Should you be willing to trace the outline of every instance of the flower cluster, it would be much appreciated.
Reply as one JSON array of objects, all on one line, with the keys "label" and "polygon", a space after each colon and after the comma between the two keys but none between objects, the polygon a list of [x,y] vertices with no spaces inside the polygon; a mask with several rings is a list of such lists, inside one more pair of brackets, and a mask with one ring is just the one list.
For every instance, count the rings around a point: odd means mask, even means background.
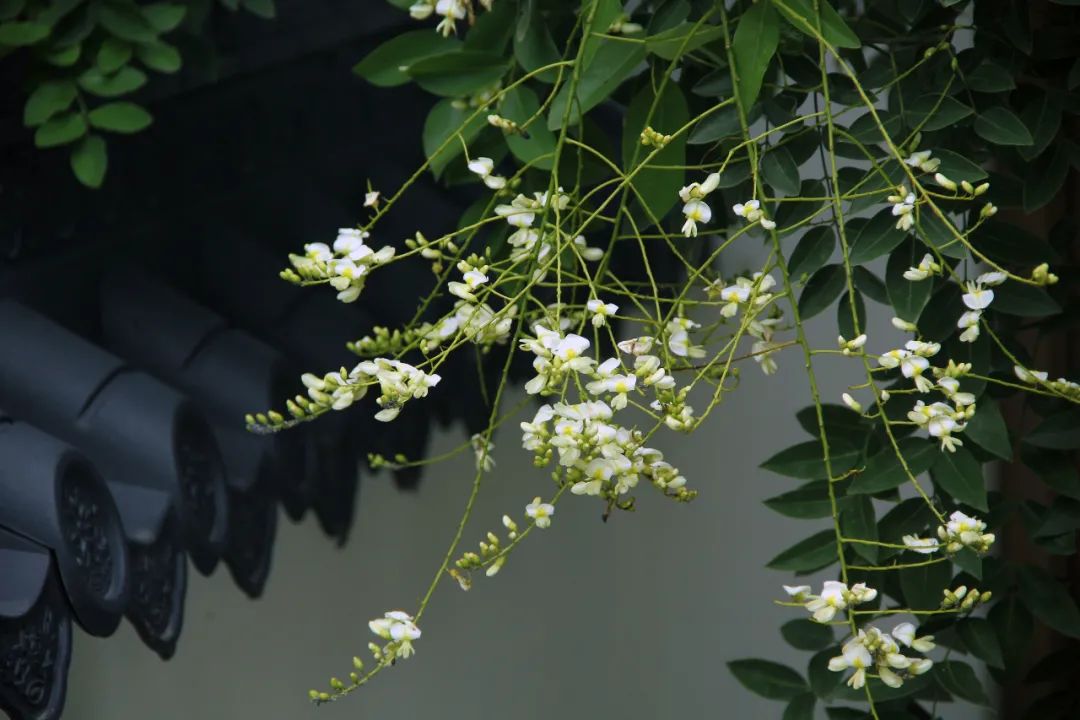
[{"label": "flower cluster", "polygon": [[429,374],[397,359],[376,358],[358,363],[350,372],[344,368],[324,374],[323,378],[307,372],[300,378],[307,388],[308,398],[298,396],[287,403],[290,411],[297,419],[329,409],[344,410],[365,396],[369,387],[376,383],[380,385],[381,394],[377,401],[382,409],[374,415],[377,420],[387,422],[396,418],[404,404],[410,399],[426,397],[429,389],[440,383],[441,377],[436,374]]},{"label": "flower cluster", "polygon": [[680,189],[679,194],[680,198],[684,204],[682,210],[686,220],[681,230],[686,237],[696,237],[698,233],[697,223],[708,223],[712,216],[712,211],[709,205],[705,202],[705,197],[718,188],[720,177],[719,173],[711,173],[703,183],[694,182]]},{"label": "flower cluster", "polygon": [[893,216],[897,217],[896,229],[906,232],[910,230],[914,225],[915,219],[914,213],[916,202],[916,197],[913,193],[909,192],[905,185],[901,185],[895,195],[888,196],[887,201],[893,204],[892,211]]},{"label": "flower cluster", "polygon": [[494,167],[494,161],[488,157],[478,157],[468,161],[467,166],[470,171],[479,176],[486,186],[493,190],[501,190],[506,186],[507,182],[506,178],[493,173]]},{"label": "flower cluster", "polygon": [[868,670],[874,669],[883,683],[892,688],[899,688],[907,678],[924,674],[931,669],[933,663],[930,659],[905,656],[900,651],[900,644],[922,653],[934,649],[933,636],[915,637],[915,627],[910,623],[903,623],[895,627],[892,634],[885,633],[874,627],[859,630],[857,634],[842,646],[842,655],[831,658],[828,665],[831,671],[842,672],[848,669],[856,670],[846,683],[853,688],[860,689],[865,685]]},{"label": "flower cluster", "polygon": [[369,233],[351,228],[341,228],[332,247],[320,242],[305,244],[305,255],[290,254],[289,258],[293,268],[282,271],[281,276],[288,281],[298,284],[309,282],[327,282],[338,291],[337,300],[348,303],[356,300],[363,290],[368,273],[375,267],[389,262],[395,255],[394,247],[386,246],[377,251],[364,243]]},{"label": "flower cluster", "polygon": [[911,535],[904,535],[903,542],[912,551],[922,554],[930,554],[941,549],[950,554],[955,554],[966,547],[980,554],[987,552],[995,540],[995,534],[985,532],[987,526],[985,522],[977,518],[971,517],[959,511],[953,511],[945,525],[939,526],[937,530],[937,538],[921,538]]},{"label": "flower cluster", "polygon": [[795,602],[803,604],[817,622],[825,623],[832,621],[837,612],[845,610],[850,606],[873,601],[878,595],[877,590],[860,583],[855,584],[850,587],[841,581],[824,581],[821,595],[811,595],[811,587],[807,585],[797,586],[783,586],[785,591]]},{"label": "flower cluster", "polygon": [[420,638],[421,632],[415,623],[413,617],[402,611],[391,611],[384,614],[384,617],[369,621],[369,628],[374,634],[383,639],[389,641],[381,650],[382,657],[408,659],[414,652],[412,642]]},{"label": "flower cluster", "polygon": [[1075,400],[1080,400],[1080,384],[1065,378],[1059,378],[1052,381],[1048,380],[1048,373],[1044,371],[1029,370],[1016,364],[1014,371],[1017,378],[1023,382],[1032,385],[1041,385],[1068,398]]},{"label": "flower cluster", "polygon": [[537,323],[533,329],[535,337],[526,337],[521,340],[521,349],[533,352],[535,356],[533,363],[537,375],[524,386],[528,394],[553,393],[558,391],[569,372],[587,373],[592,371],[596,361],[584,355],[590,346],[590,341],[579,335],[571,333],[566,335]]},{"label": "flower cluster", "polygon": [[750,223],[760,222],[762,228],[768,230],[775,229],[776,225],[774,221],[766,217],[761,209],[759,200],[752,199],[742,203],[733,204],[732,210],[734,214],[745,219]]},{"label": "flower cluster", "polygon": [[928,150],[912,152],[904,161],[907,166],[916,168],[927,173],[932,173],[937,171],[940,166],[940,159],[932,158],[932,152]]},{"label": "flower cluster", "polygon": [[995,271],[981,274],[976,280],[965,285],[966,292],[962,295],[962,300],[967,309],[957,321],[957,327],[964,329],[959,338],[962,342],[974,342],[980,335],[980,322],[983,311],[990,306],[994,298],[994,292],[991,288],[1004,282],[1006,278],[1004,273]]},{"label": "flower cluster", "polygon": [[[419,0],[408,8],[411,17],[417,20],[426,20],[434,14],[442,18],[436,27],[437,32],[445,36],[449,36],[457,32],[457,21],[472,17],[475,11],[472,7],[472,0]],[[491,9],[494,0],[479,0],[479,4],[487,10]]]}]

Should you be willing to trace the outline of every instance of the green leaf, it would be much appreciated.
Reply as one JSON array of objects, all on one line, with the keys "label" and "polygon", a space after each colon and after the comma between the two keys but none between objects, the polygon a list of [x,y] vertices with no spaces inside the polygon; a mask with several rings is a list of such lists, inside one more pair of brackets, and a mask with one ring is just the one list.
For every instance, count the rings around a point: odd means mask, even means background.
[{"label": "green leaf", "polygon": [[990,700],[972,667],[965,663],[953,660],[936,663],[933,669],[933,675],[940,686],[957,697],[972,703],[989,706]]},{"label": "green leaf", "polygon": [[785,622],[780,629],[782,635],[786,642],[796,649],[807,651],[816,651],[834,644],[834,632],[829,625],[816,622],[806,618],[799,618]]},{"label": "green leaf", "polygon": [[816,696],[812,693],[805,693],[792,699],[786,707],[782,716],[782,720],[813,720],[816,701]]},{"label": "green leaf", "polygon": [[983,168],[964,157],[950,150],[935,148],[934,156],[940,160],[939,172],[957,182],[964,180],[975,183],[985,180],[989,176]]},{"label": "green leaf", "polygon": [[1030,613],[1021,601],[1017,593],[1013,593],[993,604],[989,611],[988,616],[1002,649],[1005,668],[1012,673],[1027,661],[1027,651],[1034,628],[1034,622]]},{"label": "green leaf", "polygon": [[50,35],[50,27],[41,23],[26,21],[0,22],[0,46],[15,47],[21,47],[36,44]]},{"label": "green leaf", "polygon": [[178,3],[158,2],[143,6],[140,9],[147,22],[155,29],[164,34],[177,28],[183,20],[187,11],[186,7]]},{"label": "green leaf", "polygon": [[985,399],[978,403],[978,407],[974,417],[967,424],[963,434],[981,448],[1006,461],[1012,461],[1012,446],[1008,431],[997,402]]},{"label": "green leaf", "polygon": [[133,52],[131,44],[113,37],[107,37],[102,43],[96,56],[96,65],[99,70],[106,75],[115,72],[127,63],[131,57]]},{"label": "green leaf", "polygon": [[[761,464],[761,468],[786,476],[811,480],[827,479],[828,473],[825,467],[820,441],[807,441],[790,447],[777,453]],[[859,456],[859,451],[850,444],[832,441],[830,445],[830,464],[834,476],[839,476],[854,466]]]},{"label": "green leaf", "polygon": [[143,130],[151,124],[152,116],[143,108],[135,103],[120,101],[105,104],[97,107],[89,112],[88,117],[90,124],[96,128],[113,132],[128,134]]},{"label": "green leaf", "polygon": [[[667,83],[660,99],[655,96],[651,83],[646,83],[634,96],[625,114],[622,138],[622,161],[624,170],[628,173],[653,150],[641,145],[640,136],[646,125],[662,131],[682,127],[690,117],[686,99],[675,83]],[[648,211],[639,227],[651,225],[651,218],[661,219],[675,205],[685,178],[684,170],[655,169],[647,167],[640,170],[631,181],[637,196],[636,201],[644,203]],[[650,160],[650,165],[681,167],[686,164],[686,136],[678,136],[671,141]],[[655,108],[650,119],[650,108]]]},{"label": "green leaf", "polygon": [[[646,52],[643,44],[605,40],[598,42],[593,61],[584,65],[575,90],[575,96],[569,114],[569,121],[573,125],[580,121],[581,116],[606,99],[644,60]],[[552,102],[548,118],[548,126],[552,131],[561,129],[571,99],[570,95],[572,83],[566,82],[561,88]]]},{"label": "green leaf", "polygon": [[882,211],[861,226],[851,241],[849,260],[852,265],[860,265],[890,252],[905,239],[906,234],[896,228],[896,218],[892,215],[891,210],[887,209]]},{"label": "green leaf", "polygon": [[820,269],[832,256],[836,245],[834,232],[830,227],[821,226],[809,229],[798,242],[788,262],[788,271],[793,280],[798,281]]},{"label": "green leaf", "polygon": [[832,505],[829,497],[827,481],[813,481],[797,489],[763,500],[764,504],[771,509],[785,516],[801,519],[811,519],[831,517],[832,513]]},{"label": "green leaf", "polygon": [[[538,121],[529,125],[527,137],[517,133],[506,134],[506,141],[512,153],[521,161],[527,163],[535,161],[534,167],[549,171],[553,165],[553,158],[556,142],[554,134]],[[520,124],[525,122],[539,110],[539,101],[534,91],[529,87],[522,85],[508,91],[499,110],[501,115]]]},{"label": "green leaf", "polygon": [[1049,155],[1039,159],[1028,167],[1023,187],[1023,206],[1025,213],[1031,213],[1050,203],[1060,192],[1068,176],[1070,166],[1068,153],[1065,147],[1059,146]]},{"label": "green leaf", "polygon": [[86,136],[81,143],[73,147],[70,158],[71,167],[76,177],[82,184],[95,189],[101,186],[107,170],[107,154],[106,143],[101,137],[92,134]]},{"label": "green leaf", "polygon": [[123,5],[103,5],[98,6],[98,21],[108,32],[117,37],[128,41],[140,43],[153,41],[157,39],[158,31],[147,22],[134,6],[130,7]]},{"label": "green leaf", "polygon": [[835,530],[830,529],[819,532],[797,543],[779,554],[767,563],[767,567],[772,569],[793,572],[812,572],[825,567],[837,561],[837,551]]},{"label": "green leaf", "polygon": [[975,92],[988,93],[1006,92],[1016,87],[1013,75],[1010,71],[991,60],[986,60],[965,76],[967,86]]},{"label": "green leaf", "polygon": [[1024,438],[1024,442],[1039,448],[1058,450],[1072,450],[1080,448],[1080,411],[1071,409],[1048,416],[1032,431]]},{"label": "green leaf", "polygon": [[[837,306],[837,323],[840,334],[847,338],[853,338],[858,336],[859,332],[867,326],[866,311],[865,303],[860,293],[856,292],[852,295],[847,292],[843,293]],[[858,318],[858,333],[856,329],[855,318]],[[854,297],[854,311],[852,305],[852,297]]]},{"label": "green leaf", "polygon": [[954,125],[973,113],[973,109],[950,96],[930,95],[922,96],[913,101],[906,109],[906,116],[907,124],[913,128],[919,128],[925,132],[937,131]]},{"label": "green leaf", "polygon": [[[732,42],[732,49],[738,81],[738,95],[742,108],[747,109],[753,105],[759,94],[765,73],[779,44],[779,19],[769,0],[761,0],[751,5],[743,14],[736,28]],[[784,192],[790,195],[798,192],[799,186],[797,168],[795,168],[794,190]]]},{"label": "green leaf", "polygon": [[976,657],[992,667],[1004,669],[1004,661],[1001,646],[993,625],[987,619],[972,617],[968,617],[958,622],[956,626],[958,633],[970,652]]},{"label": "green leaf", "polygon": [[80,138],[87,132],[87,125],[80,113],[68,113],[51,119],[40,126],[35,133],[35,145],[40,148],[54,147],[72,142]]},{"label": "green leaf", "polygon": [[1007,282],[994,289],[994,301],[991,309],[1005,314],[1026,317],[1043,317],[1061,312],[1061,306],[1042,288],[1018,282]]},{"label": "green leaf", "polygon": [[467,123],[465,121],[473,114],[473,110],[456,108],[451,99],[443,99],[433,106],[425,121],[422,136],[422,142],[425,155],[430,161],[430,170],[438,178],[450,162],[462,153],[462,143],[456,140],[446,141],[459,133],[466,143],[472,142],[487,123],[482,113]]},{"label": "green leaf", "polygon": [[241,5],[249,12],[264,19],[272,19],[276,17],[276,9],[274,0],[241,0]]},{"label": "green leaf", "polygon": [[771,149],[763,156],[761,169],[765,182],[780,194],[787,196],[793,196],[798,195],[801,184],[798,167],[788,149],[782,146],[778,146]]},{"label": "green leaf", "polygon": [[954,452],[943,451],[931,469],[931,475],[935,484],[957,501],[984,511],[988,511],[987,494],[981,465],[966,448],[960,447]]},{"label": "green leaf", "polygon": [[741,659],[727,662],[728,668],[739,682],[750,691],[767,699],[790,700],[807,692],[809,688],[799,673],[786,665],[760,659]]},{"label": "green leaf", "polygon": [[729,106],[715,112],[698,123],[690,133],[688,143],[692,145],[709,144],[729,137],[738,136],[742,131],[737,109]]},{"label": "green leaf", "polygon": [[145,85],[147,78],[144,72],[129,66],[125,66],[112,75],[106,75],[96,68],[91,68],[82,73],[77,80],[80,87],[88,93],[101,97],[109,98],[117,97],[134,91]]},{"label": "green leaf", "polygon": [[695,28],[697,23],[686,22],[651,36],[645,39],[645,46],[649,52],[668,60],[676,59],[680,54],[685,55],[700,47],[723,37],[723,27],[705,24]]},{"label": "green leaf", "polygon": [[[872,501],[869,497],[864,495],[848,498],[840,517],[841,530],[845,538],[868,540],[877,542],[878,538],[876,519]],[[857,554],[873,565],[878,561],[878,546],[861,543],[852,543],[853,548]]]},{"label": "green leaf", "polygon": [[916,610],[935,610],[939,608],[943,597],[943,590],[948,586],[952,579],[952,570],[949,562],[945,561],[897,570],[901,589],[907,607]]},{"label": "green leaf", "polygon": [[180,54],[175,47],[161,41],[139,45],[136,50],[137,56],[143,65],[159,72],[169,74],[177,72],[181,68],[182,62]]},{"label": "green leaf", "polygon": [[913,282],[903,278],[903,273],[911,267],[919,265],[924,252],[912,239],[906,239],[892,252],[887,261],[885,283],[890,302],[899,318],[914,323],[928,302],[934,286],[930,280]]},{"label": "green leaf", "polygon": [[883,281],[874,274],[874,273],[862,266],[856,266],[852,271],[854,283],[861,292],[875,302],[885,305],[889,305],[888,295]]},{"label": "green leaf", "polygon": [[25,0],[0,0],[0,20],[6,21],[14,18],[21,12],[25,5]]},{"label": "green leaf", "polygon": [[440,55],[450,52],[460,45],[457,40],[445,37],[428,29],[409,31],[395,36],[374,49],[352,68],[352,71],[374,85],[382,87],[396,86],[409,82],[409,77],[403,69],[415,62],[428,57]]},{"label": "green leaf", "polygon": [[81,44],[73,44],[50,52],[45,55],[45,59],[48,63],[58,67],[70,67],[76,63],[81,56]]},{"label": "green leaf", "polygon": [[[548,23],[539,15],[539,2],[530,2],[522,4],[518,27],[515,34],[513,51],[519,65],[527,72],[531,72],[560,60],[562,55],[553,38]],[[535,76],[537,80],[548,83],[554,83],[558,76],[558,70],[552,69]],[[521,22],[528,19],[523,30]]]},{"label": "green leaf", "polygon": [[[902,544],[903,535],[912,534],[921,535],[932,517],[930,509],[922,498],[917,497],[902,501],[896,505],[883,516],[878,525],[879,538],[883,542],[895,544]],[[902,551],[897,548],[889,548],[881,547],[879,554],[879,561],[897,554]]]},{"label": "green leaf", "polygon": [[1020,595],[1025,605],[1031,610],[1032,614],[1048,626],[1069,637],[1080,638],[1080,610],[1066,588],[1045,570],[1034,566],[1026,566],[1019,569],[1019,581]]},{"label": "green leaf", "polygon": [[[859,142],[870,146],[884,142],[881,132],[872,114],[868,112],[859,117],[853,122],[848,130],[852,137]],[[878,110],[878,118],[889,134],[890,138],[899,134],[902,129],[901,115]]]},{"label": "green leaf", "polygon": [[[856,476],[848,490],[848,494],[874,494],[896,488],[909,481],[909,477],[898,460],[896,451],[891,447],[887,447],[869,458],[863,471]],[[926,471],[938,460],[939,449],[935,443],[921,438],[909,437],[897,441],[900,452],[913,476],[917,476]]]},{"label": "green leaf", "polygon": [[437,55],[424,57],[416,60],[407,68],[406,73],[424,89],[434,94],[456,98],[474,94],[491,87],[501,79],[508,69],[507,61],[500,55],[484,51],[460,50]]},{"label": "green leaf", "polygon": [[776,0],[777,7],[796,29],[815,39],[820,35],[830,45],[837,48],[857,49],[861,47],[861,41],[827,0],[820,0],[819,9],[820,15],[814,11],[815,0]]},{"label": "green leaf", "polygon": [[1018,148],[1019,155],[1026,161],[1030,161],[1043,153],[1054,139],[1061,125],[1062,109],[1060,101],[1050,93],[1041,93],[1032,100],[1021,112],[1021,118],[1027,128],[1031,130],[1033,138],[1033,145]]},{"label": "green leaf", "polygon": [[798,308],[802,321],[814,316],[829,308],[835,302],[846,287],[846,276],[843,266],[839,264],[830,264],[820,269],[810,278],[799,297]]},{"label": "green leaf", "polygon": [[1018,117],[1004,107],[992,106],[977,115],[974,124],[974,131],[982,138],[996,145],[1017,146],[1032,145],[1034,141],[1029,130]]},{"label": "green leaf", "polygon": [[28,127],[37,127],[58,113],[69,108],[77,95],[77,91],[73,83],[67,80],[58,80],[41,83],[28,98],[24,108],[23,123]]}]

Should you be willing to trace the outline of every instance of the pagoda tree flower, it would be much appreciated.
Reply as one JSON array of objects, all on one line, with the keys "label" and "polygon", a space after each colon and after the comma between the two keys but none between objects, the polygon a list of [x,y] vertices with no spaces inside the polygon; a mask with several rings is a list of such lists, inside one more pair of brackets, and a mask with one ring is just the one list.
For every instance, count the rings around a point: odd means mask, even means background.
[{"label": "pagoda tree flower", "polygon": [[698,232],[697,223],[708,223],[712,217],[712,210],[704,199],[719,186],[720,173],[712,173],[701,183],[694,182],[680,189],[679,194],[680,198],[684,204],[682,210],[686,220],[682,228],[683,234],[687,237],[696,236]]},{"label": "pagoda tree flower", "polygon": [[980,326],[982,310],[968,310],[963,313],[957,322],[957,327],[962,329],[958,339],[962,342],[972,343],[980,336]]},{"label": "pagoda tree flower", "polygon": [[902,542],[908,549],[920,554],[931,554],[939,550],[940,546],[937,540],[933,538],[922,538],[912,535],[903,535]]},{"label": "pagoda tree flower", "polygon": [[916,198],[914,194],[908,192],[906,186],[900,186],[898,194],[887,197],[888,202],[893,203],[892,212],[893,216],[897,217],[896,229],[906,232],[910,230],[914,225],[914,213]]},{"label": "pagoda tree flower", "polygon": [[550,527],[552,517],[555,510],[553,504],[541,502],[541,498],[537,495],[532,502],[527,505],[525,511],[527,516],[533,519],[537,528],[544,529]]},{"label": "pagoda tree flower", "polygon": [[488,157],[478,157],[469,161],[467,164],[468,169],[473,173],[479,176],[487,187],[493,190],[499,190],[505,187],[507,182],[505,177],[493,174],[494,166],[494,161]]},{"label": "pagoda tree flower", "polygon": [[383,639],[390,641],[382,652],[390,655],[390,657],[406,659],[415,653],[411,643],[421,637],[421,632],[414,622],[413,617],[401,611],[389,611],[383,617],[369,621],[369,628],[374,634]]},{"label": "pagoda tree flower", "polygon": [[940,274],[942,270],[941,265],[936,262],[930,253],[926,253],[918,265],[910,268],[903,273],[903,277],[908,280],[915,282],[924,280],[936,274]]},{"label": "pagoda tree flower", "polygon": [[992,289],[984,286],[978,282],[970,282],[965,285],[966,292],[962,296],[962,300],[965,306],[972,310],[983,310],[990,306],[994,298],[994,293]]},{"label": "pagoda tree flower", "polygon": [[594,327],[601,327],[605,325],[608,317],[613,316],[618,310],[618,306],[612,303],[608,303],[596,298],[592,298],[587,301],[586,306],[588,312],[592,313],[591,321]]},{"label": "pagoda tree flower", "polygon": [[932,158],[932,152],[928,150],[914,152],[904,161],[908,166],[917,168],[924,172],[931,173],[936,172],[940,165],[940,159]]},{"label": "pagoda tree flower", "polygon": [[984,521],[967,515],[959,511],[954,511],[945,525],[939,527],[937,533],[939,538],[949,553],[955,553],[965,547],[970,548],[979,554],[986,553],[995,540],[995,534],[985,532],[987,525]]},{"label": "pagoda tree flower", "polygon": [[849,587],[843,581],[824,581],[822,592],[818,595],[805,594],[804,607],[813,614],[813,619],[822,623],[830,622],[835,616],[837,612],[845,610],[850,605],[873,601],[877,596],[877,590],[868,587],[862,582]]}]

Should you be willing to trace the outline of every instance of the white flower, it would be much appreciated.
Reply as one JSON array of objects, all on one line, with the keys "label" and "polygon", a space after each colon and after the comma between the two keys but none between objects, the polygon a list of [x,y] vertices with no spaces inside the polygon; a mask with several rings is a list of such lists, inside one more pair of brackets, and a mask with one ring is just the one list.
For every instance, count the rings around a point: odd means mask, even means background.
[{"label": "white flower", "polygon": [[973,342],[980,336],[980,322],[982,311],[978,310],[969,310],[962,314],[957,323],[957,327],[965,329],[958,339],[963,342]]},{"label": "white flower", "polygon": [[1005,282],[1008,276],[1003,272],[997,271],[982,273],[976,279],[976,284],[986,287],[991,287],[999,285]]},{"label": "white flower", "polygon": [[376,207],[380,199],[380,191],[367,191],[365,195],[363,206],[366,207]]},{"label": "white flower", "polygon": [[902,319],[898,317],[893,317],[891,320],[891,324],[897,329],[906,332],[917,332],[918,330],[917,326],[913,323]]},{"label": "white flower", "polygon": [[1048,373],[1044,371],[1034,371],[1026,369],[1018,365],[1014,365],[1014,372],[1017,378],[1023,382],[1031,384],[1037,384],[1040,382],[1046,382],[1048,378]]},{"label": "white flower", "polygon": [[685,203],[682,210],[686,220],[682,228],[683,234],[687,237],[695,237],[698,233],[697,222],[706,223],[711,220],[712,213],[711,209],[707,203],[700,199],[695,198]]},{"label": "white flower", "polygon": [[772,230],[776,228],[776,224],[775,221],[763,217],[760,222],[761,227],[767,230]]},{"label": "white flower", "polygon": [[900,368],[903,375],[910,379],[914,379],[917,389],[921,392],[928,392],[932,387],[932,383],[922,375],[929,367],[929,362],[926,358],[919,355],[908,354],[900,362]]},{"label": "white flower", "polygon": [[413,653],[412,641],[419,639],[422,631],[414,624],[413,617],[401,611],[391,611],[384,614],[383,618],[376,619],[369,622],[369,629],[380,638],[393,642],[387,649],[399,657],[408,659]]},{"label": "white flower", "polygon": [[550,526],[551,522],[551,517],[554,513],[554,508],[552,504],[541,502],[541,498],[537,495],[532,502],[527,505],[525,511],[527,516],[534,519],[535,525],[539,528],[544,529]]},{"label": "white flower", "polygon": [[904,162],[911,167],[916,167],[925,172],[935,172],[940,165],[940,160],[935,158],[931,158],[932,153],[928,150],[913,152]]},{"label": "white flower", "polygon": [[977,283],[967,283],[965,287],[967,291],[962,297],[963,302],[969,309],[976,310],[982,310],[988,307],[992,302],[994,298],[994,291]]},{"label": "white flower", "polygon": [[902,539],[904,545],[909,549],[920,554],[931,554],[935,552],[939,549],[939,544],[937,540],[933,538],[919,538],[913,535],[904,535]]},{"label": "white flower", "polygon": [[755,222],[762,217],[762,213],[760,209],[760,202],[754,198],[743,203],[738,203],[732,206],[733,213],[751,222]]},{"label": "white flower", "polygon": [[794,601],[799,603],[804,602],[805,598],[809,595],[812,589],[809,585],[792,586],[782,585],[784,590]]},{"label": "white flower", "polygon": [[431,16],[434,10],[434,6],[432,2],[417,2],[409,7],[409,13],[412,18],[418,20],[424,20]]},{"label": "white flower", "polygon": [[848,393],[844,392],[842,395],[843,402],[851,409],[857,413],[862,413],[864,407]]},{"label": "white flower", "polygon": [[591,321],[595,328],[605,325],[607,317],[614,315],[618,310],[618,306],[611,303],[606,303],[599,299],[593,299],[587,300],[586,308],[593,316]]},{"label": "white flower", "polygon": [[936,262],[931,254],[927,253],[920,262],[918,266],[910,268],[903,273],[903,277],[910,281],[921,281],[933,275],[941,272],[941,266]]},{"label": "white flower", "polygon": [[908,192],[905,186],[901,186],[898,195],[891,195],[886,199],[893,204],[892,211],[893,216],[898,217],[896,228],[905,232],[911,229],[914,224],[914,209],[916,198],[914,194]]},{"label": "white flower", "polygon": [[318,243],[309,243],[304,246],[306,257],[321,262],[328,262],[333,259],[334,254],[326,243],[316,242]]},{"label": "white flower", "polygon": [[632,355],[639,356],[649,353],[653,346],[655,338],[651,336],[642,336],[625,340],[619,342],[618,347],[621,351]]},{"label": "white flower", "polygon": [[847,606],[848,587],[844,583],[837,581],[825,581],[821,595],[812,599],[805,604],[806,609],[812,613],[815,620],[823,623],[831,621],[839,610],[844,610]]}]

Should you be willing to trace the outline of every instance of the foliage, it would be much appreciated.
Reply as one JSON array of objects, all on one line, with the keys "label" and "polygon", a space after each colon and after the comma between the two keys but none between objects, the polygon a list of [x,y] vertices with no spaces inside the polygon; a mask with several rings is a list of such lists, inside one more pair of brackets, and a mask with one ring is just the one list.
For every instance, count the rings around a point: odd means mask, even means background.
[{"label": "foliage", "polygon": [[[67,147],[74,176],[86,187],[100,188],[108,171],[106,133],[125,135],[140,132],[153,123],[151,114],[137,103],[122,99],[142,89],[149,82],[149,73],[172,75],[181,69],[183,59],[174,39],[181,31],[195,32],[206,13],[209,0],[140,3],[135,0],[0,0],[0,58],[10,55],[23,57],[29,68],[23,117],[24,126],[34,129],[34,143],[40,149]],[[274,17],[274,0],[217,0],[222,6],[234,11],[244,9],[264,18]]]},{"label": "foliage", "polygon": [[[414,180],[387,197],[369,192],[370,220],[329,244],[311,243],[281,276],[298,285],[331,284],[345,303],[357,299],[369,274],[400,261],[430,262],[439,284],[402,329],[381,329],[349,346],[364,359],[354,368],[303,377],[308,393],[288,400],[287,411],[248,416],[252,429],[273,432],[349,406],[377,386],[380,420],[393,420],[406,403],[438,390],[439,371],[452,353],[473,344],[490,358],[504,358],[498,391],[480,398],[490,413],[489,427],[461,448],[477,454],[477,470],[462,522],[416,613],[373,621],[375,666],[312,696],[318,702],[339,699],[409,653],[437,583],[450,575],[467,589],[476,570],[492,577],[524,538],[548,526],[566,491],[599,501],[605,513],[631,509],[639,480],[679,502],[694,499],[683,477],[645,442],[660,431],[693,432],[736,386],[741,365],[752,359],[767,374],[787,355],[806,370],[805,442],[778,451],[761,466],[799,483],[765,504],[811,526],[807,539],[779,552],[769,565],[789,576],[828,571],[823,591],[792,584],[781,602],[796,616],[781,629],[785,640],[811,655],[806,673],[765,659],[735,659],[729,668],[750,691],[785,703],[784,717],[811,717],[818,702],[834,717],[935,717],[941,701],[990,702],[976,663],[1000,684],[1022,676],[1033,619],[1067,637],[1080,637],[1077,600],[1053,573],[986,554],[1006,525],[1052,556],[1075,553],[1079,385],[1039,370],[1031,349],[1070,328],[1070,275],[1056,276],[1074,228],[1067,216],[1041,238],[1017,225],[1058,197],[1080,154],[1064,129],[1080,111],[1080,11],[1073,2],[1031,3],[1000,0],[778,0],[617,2],[419,0],[394,4],[438,28],[405,31],[358,63],[356,73],[383,87],[413,82],[438,97],[424,130],[425,169],[448,184],[476,183],[482,191],[455,231],[430,240],[419,230],[403,251],[370,249],[364,242]],[[533,360],[527,393],[552,398],[523,428],[523,446],[553,472],[551,491],[526,506],[524,531],[513,517],[454,562],[490,453],[493,431],[519,410],[505,405],[515,353]],[[1058,495],[1047,505],[987,491],[986,465],[1002,460],[1024,464]],[[724,276],[720,262],[733,242],[765,244],[759,272]],[[816,370],[823,357],[847,362],[850,383],[840,405],[824,395]],[[838,345],[816,348],[807,337],[805,321],[829,313],[836,319]],[[895,329],[867,326],[870,302],[892,310]],[[633,321],[641,338],[616,337],[613,320]],[[885,343],[896,330],[911,338],[898,349]],[[690,407],[691,387],[707,407]],[[621,116],[621,143],[609,136]]]}]

